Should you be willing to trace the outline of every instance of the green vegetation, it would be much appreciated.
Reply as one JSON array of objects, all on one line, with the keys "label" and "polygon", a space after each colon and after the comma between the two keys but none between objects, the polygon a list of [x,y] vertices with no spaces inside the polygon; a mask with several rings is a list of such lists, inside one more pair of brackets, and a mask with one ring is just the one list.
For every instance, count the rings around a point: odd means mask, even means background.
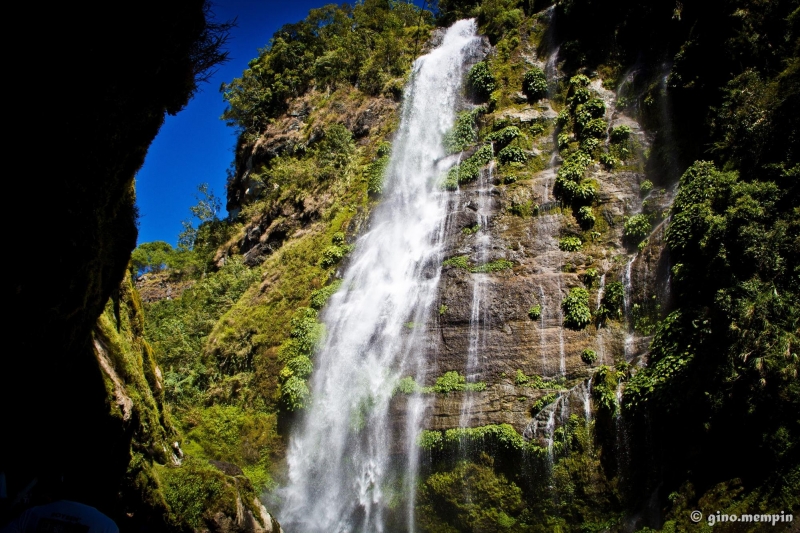
[{"label": "green vegetation", "polygon": [[534,402],[531,407],[530,410],[532,416],[536,416],[540,412],[546,407],[554,402],[558,399],[559,395],[555,393],[550,393],[546,395],[541,397]]},{"label": "green vegetation", "polygon": [[590,206],[581,206],[578,210],[576,217],[580,225],[584,228],[589,228],[593,227],[596,221],[596,218],[592,209]]},{"label": "green vegetation", "polygon": [[500,259],[468,268],[471,273],[488,273],[497,272],[505,270],[512,269],[515,263],[504,259]]},{"label": "green vegetation", "polygon": [[539,206],[531,200],[519,203],[512,202],[508,209],[511,214],[525,218],[535,215],[539,210]]},{"label": "green vegetation", "polygon": [[599,313],[605,318],[609,318],[618,319],[622,317],[622,310],[624,302],[625,294],[624,286],[621,282],[615,281],[605,285]]},{"label": "green vegetation", "polygon": [[574,329],[584,329],[591,321],[591,312],[589,306],[589,294],[586,289],[578,287],[573,287],[566,298],[562,302],[562,307],[564,314],[564,325],[569,328]]},{"label": "green vegetation", "polygon": [[415,381],[413,377],[405,377],[400,379],[394,389],[394,393],[409,394],[418,393],[429,394],[433,393],[444,394],[463,391],[472,392],[481,392],[486,390],[486,382],[481,382],[467,383],[465,377],[456,371],[449,371],[437,378],[433,386],[421,386]]},{"label": "green vegetation", "polygon": [[533,448],[507,423],[498,425],[490,425],[471,428],[460,428],[447,430],[443,432],[426,430],[421,432],[418,442],[419,447],[428,450],[442,450],[456,446],[462,441],[482,443],[481,441],[490,440],[502,447],[520,451]]},{"label": "green vegetation", "polygon": [[507,145],[512,141],[522,135],[522,134],[519,128],[515,126],[508,126],[496,131],[492,132],[484,138],[485,141],[495,143],[496,146],[503,147]]},{"label": "green vegetation", "polygon": [[285,363],[279,375],[280,389],[280,397],[283,405],[289,412],[305,408],[310,400],[310,393],[306,382],[312,371],[311,356],[324,335],[324,326],[317,321],[317,310],[309,308],[300,308],[295,314],[291,321],[290,338],[281,345],[278,352],[278,359]]},{"label": "green vegetation", "polygon": [[476,233],[480,230],[481,226],[477,223],[472,226],[463,228],[462,229],[462,234],[467,235],[472,235]]},{"label": "green vegetation", "polygon": [[206,520],[212,521],[216,512],[227,512],[231,516],[236,516],[237,488],[227,483],[226,476],[220,471],[203,461],[189,459],[179,468],[162,468],[158,469],[164,499],[169,507],[171,521],[177,524],[184,523],[194,528],[201,528]]},{"label": "green vegetation", "polygon": [[610,133],[610,138],[611,142],[616,143],[621,143],[626,142],[629,138],[632,131],[630,127],[626,125],[622,125],[612,129]]},{"label": "green vegetation", "polygon": [[586,349],[581,352],[581,358],[584,363],[591,365],[597,360],[597,354],[594,350]]},{"label": "green vegetation", "polygon": [[327,302],[330,297],[341,287],[341,280],[335,280],[334,282],[327,286],[320,289],[316,290],[311,293],[310,307],[316,310],[321,310]]},{"label": "green vegetation", "polygon": [[360,91],[370,95],[386,94],[397,97],[404,77],[430,27],[431,14],[411,4],[370,2],[353,5],[330,5],[311,10],[305,20],[284,26],[275,33],[268,46],[261,50],[258,58],[251,60],[242,76],[221,87],[228,106],[222,117],[248,134],[259,132],[272,120],[286,110],[289,99],[302,95],[315,85],[322,90],[358,85]]},{"label": "green vegetation", "polygon": [[644,214],[639,214],[626,218],[624,225],[623,236],[631,243],[637,244],[649,235],[652,229],[652,225],[648,216]]},{"label": "green vegetation", "polygon": [[[647,366],[600,366],[592,377],[596,421],[574,416],[557,425],[549,453],[540,433],[527,442],[508,425],[423,433],[417,516],[423,531],[614,531],[646,506],[641,495],[654,495],[652,508],[667,509],[663,531],[682,530],[680,513],[715,501],[720,509],[791,509],[797,502],[798,385],[797,182],[797,41],[795,7],[782,0],[765,7],[749,1],[708,7],[711,19],[694,7],[658,0],[644,10],[626,1],[611,5],[583,0],[558,1],[554,7],[564,81],[550,80],[557,123],[527,124],[502,114],[530,105],[519,100],[520,87],[531,102],[547,96],[545,73],[526,66],[524,55],[545,38],[545,17],[532,13],[544,5],[507,0],[440,1],[441,23],[455,16],[474,16],[495,47],[466,77],[469,90],[489,105],[461,114],[446,138],[448,152],[479,150],[448,172],[443,188],[451,189],[476,178],[497,152],[502,188],[509,192],[524,186],[541,166],[552,139],[564,161],[557,172],[554,194],[575,216],[584,233],[558,242],[563,251],[578,251],[591,235],[593,255],[598,237],[621,220],[595,209],[602,174],[591,180],[599,167],[644,173],[669,190],[675,173],[685,169],[665,237],[672,265],[673,311],[663,318],[658,303],[632,290],[631,319],[638,335],[655,334]],[[279,439],[273,435],[280,414],[306,405],[314,347],[323,333],[316,314],[339,286],[331,276],[349,250],[345,237],[358,227],[383,189],[390,126],[380,126],[356,141],[344,125],[371,94],[396,98],[410,63],[424,43],[433,18],[411,5],[367,1],[354,7],[325,6],[297,25],[285,26],[240,79],[225,87],[229,105],[226,117],[242,129],[241,163],[259,135],[291,105],[309,110],[295,147],[266,161],[255,161],[251,176],[265,188],[234,223],[201,219],[188,250],[203,255],[194,274],[206,273],[178,299],[147,305],[147,332],[164,375],[164,393],[186,438],[187,468],[159,474],[170,508],[198,526],[219,502],[232,502],[231,481],[200,460],[218,458],[244,466],[239,491],[269,487]],[[565,327],[584,329],[592,322],[588,291],[596,287],[598,255],[565,269],[581,274],[585,288],[572,288],[562,303]],[[237,257],[242,236],[258,218],[259,228],[286,227],[286,236],[258,268],[247,269]],[[659,239],[646,240],[664,207],[654,202],[623,222],[626,243],[658,253]],[[633,136],[630,126],[608,127],[605,104],[593,90],[600,81],[607,88],[623,87],[617,104],[633,114],[647,135]],[[484,390],[486,383],[469,384],[458,372],[447,372],[427,388],[404,376],[395,387],[402,394]],[[156,243],[137,252],[134,270],[182,269],[176,252]],[[549,381],[515,371],[516,386],[550,390],[531,405],[533,415],[557,399],[567,380]],[[597,320],[621,319],[626,291],[619,281],[605,285]],[[504,259],[478,265],[459,255],[442,264],[476,273],[510,270],[515,264]],[[521,197],[506,204],[510,213],[527,218],[537,210],[532,200]],[[725,465],[718,451],[733,442],[746,460]],[[618,434],[628,438],[625,460],[615,461]],[[597,353],[587,348],[579,354],[587,365],[597,364]],[[691,162],[706,149],[715,162]],[[528,310],[531,320],[541,319],[541,304]],[[654,186],[644,179],[639,190],[646,197]],[[609,323],[609,333],[619,334],[623,324]],[[220,249],[224,267],[210,261]],[[460,230],[468,236],[481,229],[477,225]],[[619,406],[616,393],[624,386],[624,402]],[[644,68],[629,71],[635,60]]]},{"label": "green vegetation", "polygon": [[222,379],[222,375],[232,375],[247,369],[252,369],[253,354],[245,351],[216,362],[205,354],[205,344],[214,325],[259,277],[258,271],[248,269],[239,258],[232,258],[217,272],[211,273],[183,293],[180,298],[161,300],[145,307],[145,335],[153,348],[156,359],[163,370],[165,395],[172,405],[180,406],[196,404],[207,392],[213,380]]},{"label": "green vegetation", "polygon": [[386,168],[387,168],[389,161],[389,154],[380,156],[365,169],[365,174],[368,184],[367,189],[370,194],[380,194],[383,192]]},{"label": "green vegetation", "polygon": [[526,375],[525,373],[518,369],[515,374],[514,381],[515,385],[525,387],[536,389],[563,389],[562,385],[554,380],[544,380],[540,375]]},{"label": "green vegetation", "polygon": [[544,71],[537,67],[534,67],[526,72],[523,78],[523,91],[530,101],[535,101],[546,97],[548,89],[546,77]]},{"label": "green vegetation", "polygon": [[518,147],[514,146],[507,146],[498,152],[498,157],[497,155],[499,161],[506,164],[511,163],[524,163],[527,159],[527,157],[523,150]]},{"label": "green vegetation", "polygon": [[[472,530],[505,532],[518,531],[518,519],[525,506],[522,497],[522,490],[502,474],[496,473],[492,467],[493,462],[489,456],[485,456],[482,464],[464,461],[457,464],[453,470],[431,474],[420,487],[417,506],[417,511],[423,531],[463,531]],[[466,493],[472,496],[467,500],[462,496]]]},{"label": "green vegetation", "polygon": [[558,241],[558,246],[561,251],[570,252],[574,252],[580,250],[583,244],[580,238],[568,236],[563,238]]},{"label": "green vegetation", "polygon": [[470,391],[479,392],[486,389],[486,383],[482,382],[470,383],[466,383],[464,376],[455,371],[449,371],[437,379],[432,389],[433,392],[444,394],[457,391]]},{"label": "green vegetation", "polygon": [[583,281],[585,286],[591,290],[599,278],[600,275],[596,268],[588,268],[581,277]]},{"label": "green vegetation", "polygon": [[491,145],[484,145],[474,153],[471,157],[450,169],[444,182],[443,187],[448,190],[453,190],[457,189],[458,185],[464,183],[477,179],[482,168],[490,162],[494,156]]},{"label": "green vegetation", "polygon": [[443,267],[450,266],[458,268],[467,269],[469,268],[469,260],[467,256],[454,256],[456,257],[448,258],[442,262]]},{"label": "green vegetation", "polygon": [[478,116],[484,110],[481,108],[477,108],[471,111],[466,111],[459,113],[454,126],[444,137],[444,144],[448,153],[457,153],[466,149],[476,143],[478,139],[475,123]]},{"label": "green vegetation", "polygon": [[442,265],[445,267],[450,266],[467,270],[472,273],[489,273],[496,272],[513,268],[514,264],[513,262],[503,259],[496,260],[477,265],[472,265],[467,256],[456,256],[443,261]]},{"label": "green vegetation", "polygon": [[475,96],[481,99],[488,99],[497,86],[496,80],[491,71],[487,62],[483,61],[478,63],[470,69],[467,78],[468,84],[470,89]]}]

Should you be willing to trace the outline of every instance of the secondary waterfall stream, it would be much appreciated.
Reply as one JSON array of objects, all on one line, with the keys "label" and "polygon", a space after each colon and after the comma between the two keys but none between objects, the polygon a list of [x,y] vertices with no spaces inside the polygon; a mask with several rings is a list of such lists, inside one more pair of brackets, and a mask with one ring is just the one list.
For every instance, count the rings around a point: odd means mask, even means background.
[{"label": "secondary waterfall stream", "polygon": [[[439,280],[446,199],[438,184],[444,169],[436,165],[446,155],[441,143],[445,132],[453,126],[465,63],[480,50],[474,20],[456,22],[446,33],[440,46],[415,61],[411,80],[405,91],[401,120],[386,175],[384,200],[375,210],[369,231],[358,240],[340,290],[332,297],[322,318],[327,327],[326,339],[317,353],[312,381],[312,403],[291,439],[288,452],[289,484],[282,489],[279,518],[287,531],[320,532],[414,530],[413,497],[417,467],[416,439],[425,405],[421,394],[409,396],[405,428],[397,428],[389,418],[389,404],[399,378],[411,375],[420,383],[425,379],[425,363],[420,355],[421,327],[429,317]],[[399,489],[408,505],[404,513],[394,512],[391,525],[387,516]]]}]

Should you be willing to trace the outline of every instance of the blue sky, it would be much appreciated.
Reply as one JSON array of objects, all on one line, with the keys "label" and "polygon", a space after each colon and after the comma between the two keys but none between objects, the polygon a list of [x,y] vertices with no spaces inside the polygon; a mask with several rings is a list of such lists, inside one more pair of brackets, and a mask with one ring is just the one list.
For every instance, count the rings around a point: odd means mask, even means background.
[{"label": "blue sky", "polygon": [[237,18],[237,27],[233,28],[227,47],[230,53],[230,61],[220,67],[209,83],[202,84],[200,90],[184,109],[175,116],[167,116],[165,122],[150,148],[143,166],[136,176],[137,202],[140,211],[138,243],[162,240],[175,245],[181,228],[181,220],[189,218],[189,206],[196,204],[195,195],[198,184],[208,182],[214,193],[225,202],[226,170],[233,160],[233,150],[236,138],[234,128],[229,127],[219,118],[225,107],[219,90],[220,84],[241,75],[249,60],[257,56],[258,49],[267,45],[273,33],[284,24],[302,20],[311,8],[319,7],[332,2],[323,0],[294,0],[290,2],[267,0],[216,0],[213,9],[216,20],[221,21]]}]

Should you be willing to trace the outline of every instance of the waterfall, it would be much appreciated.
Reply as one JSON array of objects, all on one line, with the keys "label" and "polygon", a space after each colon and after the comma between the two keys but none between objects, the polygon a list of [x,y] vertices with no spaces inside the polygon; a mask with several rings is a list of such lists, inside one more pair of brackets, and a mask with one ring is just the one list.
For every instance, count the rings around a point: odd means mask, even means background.
[{"label": "waterfall", "polygon": [[[369,231],[358,239],[340,290],[332,297],[322,317],[327,329],[326,339],[317,352],[311,384],[312,403],[292,435],[287,453],[288,485],[278,490],[279,519],[287,531],[336,533],[359,531],[414,530],[413,503],[417,466],[416,440],[425,406],[423,398],[418,394],[408,397],[405,426],[393,424],[388,412],[394,388],[400,377],[411,375],[420,382],[425,379],[421,327],[429,319],[438,283],[447,199],[437,186],[444,169],[436,166],[443,157],[442,136],[454,124],[456,103],[460,93],[465,62],[478,53],[480,44],[474,20],[458,21],[446,33],[440,46],[415,61],[410,82],[405,91],[402,115],[387,172],[387,186],[382,203],[375,209]],[[387,521],[392,493],[405,492],[408,505],[405,516]],[[413,321],[415,328],[403,327]]]},{"label": "waterfall", "polygon": [[542,371],[541,375],[544,376],[548,375],[547,355],[546,348],[545,327],[546,311],[544,287],[539,283],[539,295],[540,317],[540,353],[542,361]]},{"label": "waterfall", "polygon": [[[478,381],[480,371],[479,360],[481,355],[485,354],[485,337],[483,333],[488,323],[487,307],[485,303],[487,273],[476,273],[472,275],[473,289],[469,333],[469,343],[465,373],[467,383]],[[490,260],[488,256],[491,242],[491,235],[488,230],[490,201],[494,167],[494,159],[489,164],[488,172],[480,172],[476,188],[477,197],[475,201],[476,212],[480,229],[476,236],[476,249],[473,256],[477,259],[477,264],[485,264]],[[474,392],[466,391],[462,402],[459,423],[460,427],[468,427],[474,401]]]},{"label": "waterfall", "polygon": [[630,362],[634,354],[634,336],[631,312],[632,306],[632,266],[638,255],[634,254],[627,263],[623,276],[624,296],[623,302],[624,316],[627,326],[627,331],[624,343],[624,353],[625,361]]},{"label": "waterfall", "polygon": [[559,331],[559,376],[563,378],[566,374],[565,349],[564,334],[564,322],[563,307],[562,305],[564,296],[562,292],[561,281],[560,275],[558,278],[558,292],[561,298],[561,302],[558,307]]}]

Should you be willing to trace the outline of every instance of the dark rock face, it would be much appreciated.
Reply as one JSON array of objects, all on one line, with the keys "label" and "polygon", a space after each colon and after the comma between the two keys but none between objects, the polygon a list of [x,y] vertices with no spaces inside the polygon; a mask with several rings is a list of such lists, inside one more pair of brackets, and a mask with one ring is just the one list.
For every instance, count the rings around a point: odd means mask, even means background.
[{"label": "dark rock face", "polygon": [[[633,305],[653,311],[667,302],[668,262],[663,250],[661,225],[640,252],[623,243],[623,218],[642,211],[640,184],[646,177],[636,171],[609,171],[596,164],[586,174],[598,184],[596,236],[581,228],[571,210],[554,201],[552,189],[557,168],[548,169],[508,186],[498,177],[484,176],[483,185],[469,184],[453,195],[445,238],[444,258],[464,256],[473,267],[487,261],[510,260],[512,267],[482,274],[452,265],[442,267],[438,298],[428,322],[428,385],[447,371],[465,373],[472,340],[478,334],[478,360],[473,380],[487,382],[487,391],[474,394],[467,426],[508,423],[521,433],[532,420],[530,405],[548,392],[514,385],[516,371],[549,379],[559,378],[572,387],[589,378],[598,365],[611,365],[623,359],[634,363],[647,354],[650,337],[629,330],[624,320],[594,321],[581,330],[565,328],[562,301],[577,286],[589,290],[589,306],[594,316],[599,307],[604,283],[630,281],[626,309],[629,314]],[[461,410],[465,393],[433,394],[428,406],[428,428],[441,430],[463,426]],[[559,250],[559,238],[580,234],[584,245],[576,252]],[[513,215],[512,206],[527,202],[545,207],[535,216]],[[481,326],[476,326],[473,305],[479,282]],[[582,350],[595,350],[598,359],[590,366],[581,360]],[[534,143],[534,151],[551,151],[550,140],[543,137]],[[647,144],[637,124],[626,117],[619,118],[633,127],[643,144]],[[587,285],[585,273],[594,268],[601,279]],[[666,210],[672,197],[664,193],[655,209]],[[538,304],[542,317],[532,321],[527,312]],[[609,105],[609,119],[614,106]]]},{"label": "dark rock face", "polygon": [[[167,4],[122,2],[111,9],[99,9],[94,5],[53,5],[42,11],[38,5],[23,8],[21,53],[36,50],[37,57],[20,56],[19,78],[24,71],[26,98],[32,103],[20,119],[24,144],[15,155],[37,169],[35,200],[38,215],[26,217],[26,229],[11,232],[11,248],[21,253],[32,246],[31,235],[43,236],[47,242],[47,256],[36,267],[19,260],[9,265],[9,342],[2,360],[0,395],[3,425],[13,438],[1,439],[0,470],[5,471],[12,496],[34,479],[60,475],[72,481],[76,496],[115,517],[122,516],[118,487],[129,462],[130,441],[138,423],[125,425],[111,415],[102,374],[93,350],[91,333],[106,302],[118,291],[137,237],[133,179],[167,112],[178,113],[196,88],[196,78],[205,69],[196,59],[207,27],[203,0],[187,0]],[[21,176],[11,196],[19,200],[30,196],[30,181]],[[58,137],[51,142],[33,143],[46,130]]]}]

